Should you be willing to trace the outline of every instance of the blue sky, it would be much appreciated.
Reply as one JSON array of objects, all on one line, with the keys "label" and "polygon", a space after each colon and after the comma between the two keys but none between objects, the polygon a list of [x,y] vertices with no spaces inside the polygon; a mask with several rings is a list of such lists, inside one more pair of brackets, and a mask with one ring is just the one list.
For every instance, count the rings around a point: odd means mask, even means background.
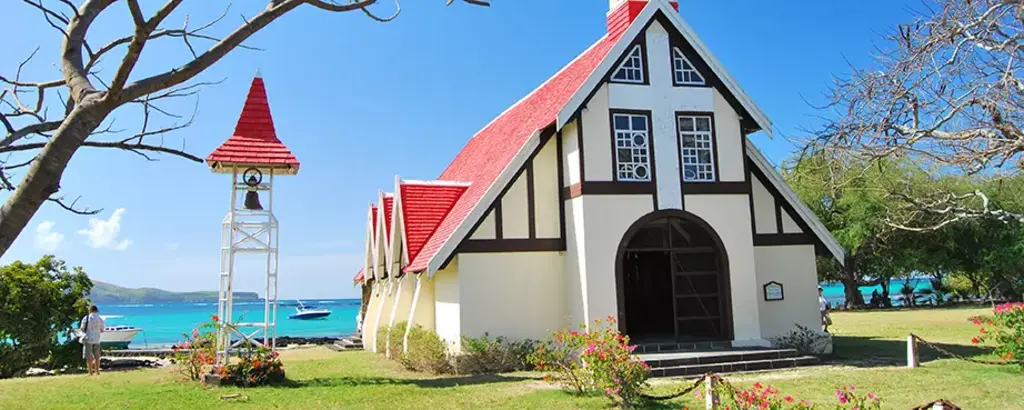
[{"label": "blue sky", "polygon": [[[332,14],[304,7],[272,24],[247,43],[264,51],[237,50],[200,76],[201,81],[224,81],[201,92],[195,124],[164,138],[164,143],[204,157],[231,135],[253,74],[259,69],[264,76],[278,135],[302,162],[300,175],[276,180],[275,209],[281,222],[280,293],[282,298],[353,297],[358,294],[350,279],[361,266],[366,206],[379,189],[392,188],[395,174],[408,179],[434,179],[475,132],[554,73],[604,33],[607,0],[493,0],[490,9],[458,4],[445,8],[443,0],[405,0],[400,18],[388,24],[374,23],[360,13]],[[49,203],[43,207],[1,261],[34,260],[47,251],[86,269],[92,278],[131,287],[153,286],[171,290],[213,290],[217,287],[220,223],[229,205],[228,177],[209,172],[205,165],[166,156],[153,163],[127,152],[80,149],[61,181],[62,193],[102,212],[94,217],[75,216]],[[908,20],[910,0],[843,2],[689,1],[681,2],[681,14],[776,125],[775,139],[757,133],[752,137],[770,159],[779,163],[795,149],[787,139],[801,136],[800,128],[813,124],[815,111],[804,101],[820,102],[831,75],[847,72],[847,62],[867,65],[879,33]],[[33,8],[8,4],[0,15],[0,26],[28,41],[8,41],[0,58],[0,71],[7,76],[38,44],[40,51],[22,72],[24,81],[56,80],[60,37]],[[183,44],[172,40],[147,46],[134,78],[153,74],[183,62],[189,55]],[[128,33],[130,19],[120,2],[98,21],[90,37],[95,44]],[[190,1],[168,20],[179,26],[188,14],[192,25],[221,14],[225,3]],[[213,33],[224,33],[262,8],[265,2],[236,2]],[[263,269],[257,261],[241,261],[236,288],[262,293]],[[115,128],[138,129],[139,113],[130,108],[115,112]],[[189,116],[196,102],[190,99],[161,107]],[[375,9],[388,15],[394,6],[385,1]],[[111,77],[116,60],[108,60],[103,75]]]}]

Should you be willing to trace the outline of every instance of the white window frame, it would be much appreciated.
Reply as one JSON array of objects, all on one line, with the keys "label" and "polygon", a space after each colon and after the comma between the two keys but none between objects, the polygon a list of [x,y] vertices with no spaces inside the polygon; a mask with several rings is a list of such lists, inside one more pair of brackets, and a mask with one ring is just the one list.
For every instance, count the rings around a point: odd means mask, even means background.
[{"label": "white window frame", "polygon": [[[652,181],[651,152],[651,140],[650,136],[651,122],[649,116],[644,114],[617,112],[612,112],[612,123],[615,148],[613,154],[615,180],[625,182],[648,182]],[[630,162],[620,162],[619,149],[630,149],[631,158]],[[624,128],[619,128],[617,119],[622,117],[628,118],[628,126]],[[641,167],[646,170],[646,177],[636,177],[636,169]],[[634,119],[642,119],[644,126],[642,130],[634,126]]]},{"label": "white window frame", "polygon": [[[685,56],[678,47],[672,47],[673,59],[673,83],[676,85],[704,85],[705,81],[702,75],[698,72],[693,64]],[[687,81],[688,74],[691,80]],[[696,80],[692,79],[696,76]]]},{"label": "white window frame", "polygon": [[[620,64],[613,73],[610,80],[614,82],[638,84],[645,84],[644,67],[644,57],[641,45],[637,44],[631,50],[627,56]],[[620,73],[624,73],[623,77],[619,78]],[[629,67],[626,66],[631,63]]]},{"label": "white window frame", "polygon": [[[681,162],[680,166],[682,170],[684,182],[716,182],[716,161],[715,152],[714,117],[709,114],[690,114],[678,113],[676,121]],[[691,176],[687,175],[687,166],[696,166],[696,174]],[[707,122],[707,130],[702,130],[698,123]],[[691,143],[687,144],[687,136],[692,136]],[[690,127],[685,126],[684,120],[689,120]],[[708,161],[702,161],[701,157],[706,157]]]}]

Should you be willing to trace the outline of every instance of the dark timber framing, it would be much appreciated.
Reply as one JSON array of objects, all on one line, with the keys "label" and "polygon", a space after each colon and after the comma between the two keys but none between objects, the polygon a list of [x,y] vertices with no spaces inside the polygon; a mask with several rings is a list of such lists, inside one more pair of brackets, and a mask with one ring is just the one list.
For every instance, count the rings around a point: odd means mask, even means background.
[{"label": "dark timber framing", "polygon": [[[708,234],[714,243],[714,250],[718,258],[720,285],[719,291],[723,340],[732,340],[734,336],[731,297],[731,278],[729,260],[727,250],[718,234],[711,225],[701,218],[684,210],[670,209],[654,211],[641,217],[631,225],[621,239],[616,252],[615,263],[616,298],[618,322],[620,332],[628,333],[627,314],[625,310],[625,285],[623,269],[623,259],[629,243],[634,236],[651,221],[666,217],[683,219],[694,223]],[[708,251],[704,247],[690,251]],[[678,319],[676,319],[676,330],[678,335]],[[675,279],[673,272],[673,284]]]},{"label": "dark timber framing", "polygon": [[761,246],[796,245],[806,244],[815,245],[818,252],[824,251],[823,246],[803,219],[796,217],[792,218],[801,230],[801,233],[784,233],[781,218],[782,213],[786,212],[791,216],[798,215],[792,207],[760,171],[756,166],[748,164],[748,179],[755,178],[763,185],[772,197],[776,221],[777,233],[758,233],[756,229],[754,200],[752,190],[750,196],[751,224],[754,246]]},{"label": "dark timber framing", "polygon": [[[555,143],[557,152],[561,152],[560,142],[561,134],[555,132],[553,125],[542,129],[539,143],[535,150],[531,153],[521,168],[515,173],[510,181],[500,192],[491,205],[490,209],[494,212],[496,239],[471,239],[472,235],[486,219],[486,215],[475,223],[469,234],[441,266],[446,266],[459,253],[547,251],[560,251],[565,250],[564,220],[564,208],[559,214],[561,227],[559,238],[536,238],[536,218],[535,187],[533,163],[539,153],[550,142]],[[525,177],[527,186],[528,238],[516,239],[504,238],[502,226],[501,211],[501,202],[507,193],[520,177]],[[562,178],[562,162],[559,155],[557,163],[559,179]]]}]

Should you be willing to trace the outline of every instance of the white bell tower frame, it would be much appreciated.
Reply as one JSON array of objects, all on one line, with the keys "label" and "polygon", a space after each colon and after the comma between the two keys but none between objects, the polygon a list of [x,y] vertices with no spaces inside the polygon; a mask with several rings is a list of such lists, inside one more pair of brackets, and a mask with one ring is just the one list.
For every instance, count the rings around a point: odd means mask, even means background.
[{"label": "white bell tower frame", "polygon": [[[218,342],[217,364],[226,364],[231,350],[247,340],[258,346],[265,346],[275,351],[277,333],[276,329],[278,282],[278,222],[273,212],[273,194],[274,168],[261,168],[257,166],[243,169],[232,167],[232,178],[230,208],[222,223],[218,316],[221,326]],[[240,255],[245,258],[257,258],[265,261],[265,273],[264,313],[262,322],[235,322],[234,307],[234,278],[236,273],[247,274],[251,272],[236,272],[235,261]],[[246,209],[245,197],[253,189],[266,203],[261,210]],[[253,169],[261,176],[261,181],[253,186],[248,185],[245,180]],[[238,336],[239,340],[232,342],[232,336]]]}]

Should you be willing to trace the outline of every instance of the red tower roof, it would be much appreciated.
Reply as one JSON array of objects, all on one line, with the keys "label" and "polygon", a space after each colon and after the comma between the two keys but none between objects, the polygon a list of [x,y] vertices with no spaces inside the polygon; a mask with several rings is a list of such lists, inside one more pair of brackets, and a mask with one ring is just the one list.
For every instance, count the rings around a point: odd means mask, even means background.
[{"label": "red tower roof", "polygon": [[258,74],[254,78],[239,119],[233,134],[230,138],[208,156],[206,161],[214,172],[231,172],[232,166],[243,167],[254,166],[279,170],[283,173],[296,174],[299,168],[299,162],[289,149],[277,138],[263,80]]}]

